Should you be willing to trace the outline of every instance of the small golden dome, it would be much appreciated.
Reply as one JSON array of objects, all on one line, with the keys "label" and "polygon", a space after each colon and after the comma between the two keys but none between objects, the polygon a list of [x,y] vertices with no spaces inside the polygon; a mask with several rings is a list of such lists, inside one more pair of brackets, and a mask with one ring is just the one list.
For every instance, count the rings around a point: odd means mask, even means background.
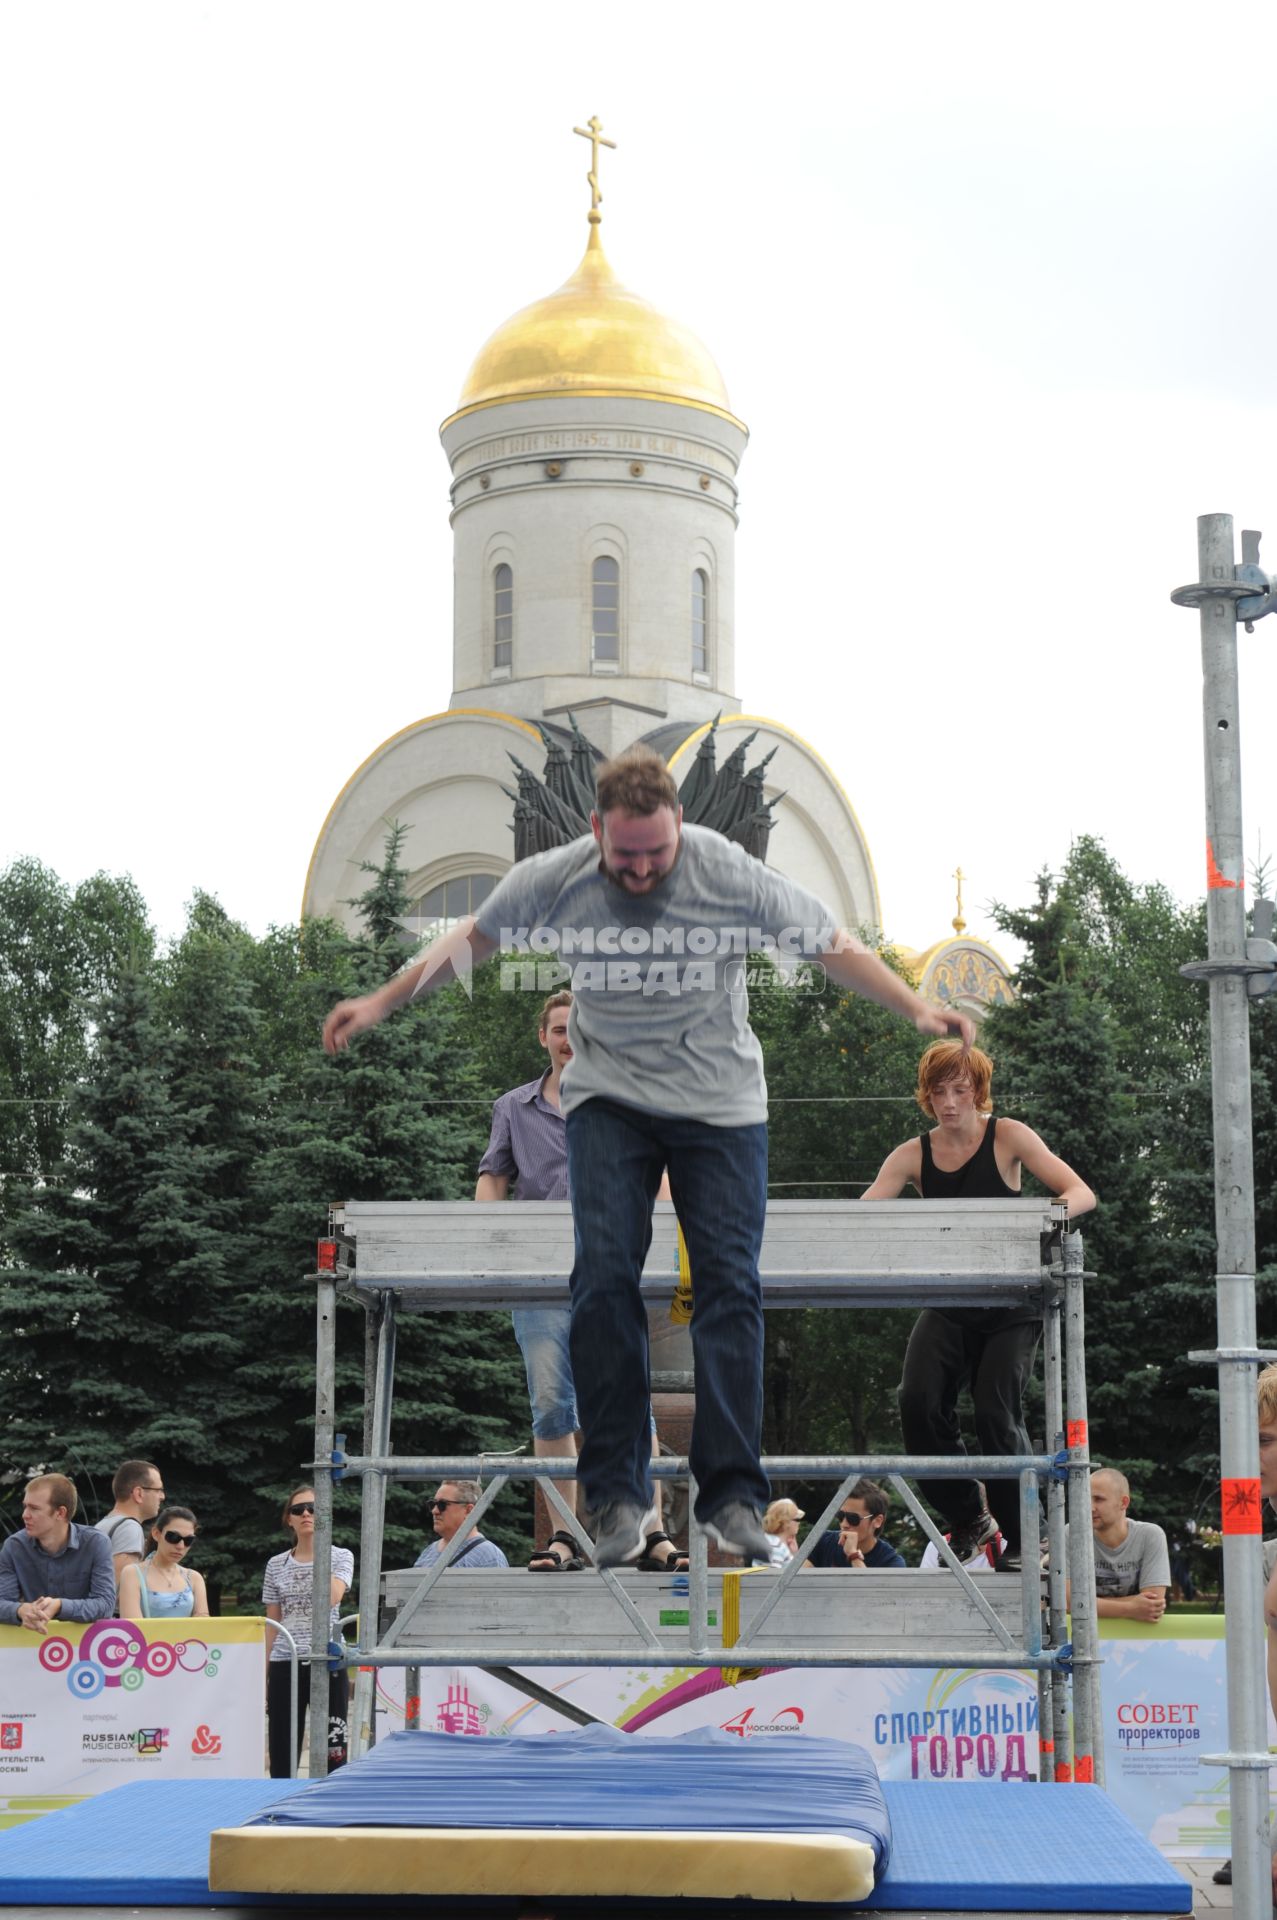
[{"label": "small golden dome", "polygon": [[620,283],[605,257],[595,224],[584,256],[574,275],[557,291],[519,311],[497,329],[478,354],[464,383],[457,411],[444,425],[472,410],[520,398],[573,394],[616,397],[639,396],[694,405],[733,419],[723,379],[708,351],[690,330],[665,315]]}]

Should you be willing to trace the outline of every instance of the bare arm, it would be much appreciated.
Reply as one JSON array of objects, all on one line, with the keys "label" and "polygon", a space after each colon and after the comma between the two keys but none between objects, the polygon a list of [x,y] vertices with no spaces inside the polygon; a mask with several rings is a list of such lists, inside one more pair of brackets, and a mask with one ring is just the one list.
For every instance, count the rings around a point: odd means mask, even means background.
[{"label": "bare arm", "polygon": [[333,1575],[330,1579],[330,1606],[335,1607],[339,1606],[341,1601],[347,1590],[347,1583],[339,1577]]},{"label": "bare arm", "polygon": [[1118,1597],[1097,1597],[1096,1608],[1098,1617],[1123,1618],[1151,1624],[1161,1620],[1165,1611],[1167,1589],[1163,1587],[1151,1587],[1135,1594]]},{"label": "bare arm", "polygon": [[908,1184],[920,1185],[921,1175],[921,1150],[919,1138],[915,1137],[894,1149],[884,1162],[874,1181],[860,1197],[866,1201],[897,1199]]},{"label": "bare arm", "polygon": [[827,978],[910,1021],[920,1033],[941,1037],[951,1033],[961,1041],[965,1051],[973,1044],[975,1025],[968,1016],[921,999],[911,987],[851,932],[840,928],[822,962]]},{"label": "bare arm", "polygon": [[142,1576],[139,1562],[136,1556],[130,1556],[131,1562],[120,1581],[118,1603],[118,1617],[130,1620],[140,1620],[144,1617],[138,1590]]},{"label": "bare arm", "polygon": [[487,1203],[504,1201],[508,1195],[511,1182],[511,1176],[486,1173],[481,1173],[478,1177],[474,1198],[476,1202]]},{"label": "bare arm", "polygon": [[202,1574],[191,1569],[188,1575],[194,1595],[194,1603],[192,1617],[209,1617],[209,1610],[205,1580]]},{"label": "bare arm", "polygon": [[1000,1122],[999,1137],[1005,1139],[1026,1169],[1046,1187],[1059,1202],[1067,1207],[1071,1219],[1079,1217],[1094,1208],[1096,1201],[1095,1193],[1068,1164],[1051,1152],[1038,1134],[1023,1122],[1005,1119]]},{"label": "bare arm", "polygon": [[473,916],[465,916],[454,928],[433,942],[423,960],[401,972],[375,992],[354,1000],[340,1002],[329,1014],[324,1026],[323,1046],[331,1055],[342,1051],[357,1034],[373,1027],[420,992],[432,992],[456,979],[468,980],[472,969],[481,964],[496,951],[496,944],[478,931]]},{"label": "bare arm", "polygon": [[[140,1566],[142,1556],[137,1553],[122,1552],[113,1554],[114,1575],[117,1588],[122,1585],[124,1571],[128,1566]],[[141,1617],[139,1616],[123,1616],[127,1617]]]}]

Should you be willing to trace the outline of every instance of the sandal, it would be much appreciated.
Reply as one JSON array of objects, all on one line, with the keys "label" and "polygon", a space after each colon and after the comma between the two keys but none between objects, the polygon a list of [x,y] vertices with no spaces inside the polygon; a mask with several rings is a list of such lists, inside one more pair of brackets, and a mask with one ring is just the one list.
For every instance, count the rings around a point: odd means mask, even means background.
[{"label": "sandal", "polygon": [[[686,1552],[677,1548],[665,1531],[655,1530],[646,1534],[644,1552],[635,1564],[638,1571],[673,1574],[686,1573],[690,1570],[690,1561]],[[662,1555],[654,1550],[664,1546],[670,1548],[668,1554]]]},{"label": "sandal", "polygon": [[[583,1570],[584,1563],[577,1550],[577,1543],[571,1535],[563,1531],[553,1533],[545,1548],[534,1552],[528,1563],[528,1571],[533,1572],[574,1572]],[[564,1557],[553,1551],[556,1545],[563,1545],[568,1551]]]}]

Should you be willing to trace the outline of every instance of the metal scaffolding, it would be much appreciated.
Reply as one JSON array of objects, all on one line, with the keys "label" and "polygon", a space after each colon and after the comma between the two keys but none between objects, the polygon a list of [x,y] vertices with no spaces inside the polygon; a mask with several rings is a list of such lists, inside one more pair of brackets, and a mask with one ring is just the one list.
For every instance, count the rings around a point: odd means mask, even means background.
[{"label": "metal scaffolding", "polygon": [[[766,1458],[771,1478],[830,1482],[835,1490],[795,1561],[746,1576],[709,1568],[706,1535],[690,1521],[686,1607],[671,1608],[653,1579],[617,1569],[548,1584],[520,1569],[446,1578],[468,1535],[510,1479],[533,1478],[588,1561],[594,1549],[554,1483],[578,1472],[572,1459],[395,1455],[391,1446],[396,1327],[403,1312],[567,1304],[574,1241],[568,1203],[351,1203],[333,1211],[331,1239],[321,1243],[317,1290],[315,1565],[325,1566],[331,1543],[333,1481],[358,1476],[362,1486],[359,1642],[347,1655],[358,1670],[352,1714],[351,1755],[375,1741],[375,1670],[398,1665],[412,1671],[428,1665],[483,1667],[574,1719],[589,1718],[546,1692],[524,1669],[558,1665],[733,1666],[979,1666],[1037,1671],[1041,1714],[1041,1778],[1103,1781],[1103,1759],[1086,1417],[1082,1246],[1057,1205],[1026,1199],[875,1203],[784,1201],[769,1204],[760,1267],[767,1307],[1032,1306],[1042,1313],[1048,1452],[1020,1457],[812,1456]],[[861,1474],[887,1480],[938,1548],[945,1566],[936,1572],[858,1570],[851,1609],[847,1571],[799,1568]],[[908,1484],[915,1477],[1018,1479],[1025,1550],[1021,1572],[971,1574],[959,1564]],[[487,1484],[466,1526],[428,1570],[382,1567],[387,1481],[481,1477]],[[335,1428],[336,1341],[339,1297],[358,1302],[365,1312],[365,1398],[362,1451],[351,1452]],[[657,1206],[642,1291],[649,1302],[669,1301],[679,1278],[674,1210]],[[327,1590],[315,1580],[312,1633],[316,1651],[329,1643]],[[324,1768],[325,1729],[316,1715],[309,1736],[312,1772]],[[685,1458],[660,1458],[651,1468],[662,1479],[690,1479]],[[1038,1566],[1041,1486],[1046,1486],[1047,1573]],[[1066,1587],[1073,1583],[1072,1639],[1067,1638]]]},{"label": "metal scaffolding", "polygon": [[1229,1767],[1234,1909],[1240,1920],[1265,1920],[1270,1910],[1269,1771],[1272,1761],[1266,1744],[1264,1623],[1255,1367],[1277,1358],[1257,1345],[1255,1213],[1248,1001],[1277,985],[1272,902],[1256,900],[1252,937],[1246,925],[1236,621],[1252,622],[1277,608],[1277,584],[1258,567],[1260,534],[1243,532],[1243,562],[1236,565],[1232,515],[1211,513],[1198,518],[1198,581],[1171,594],[1174,603],[1199,610],[1203,688],[1208,958],[1180,970],[1209,986],[1215,1176],[1217,1348],[1191,1357],[1218,1367],[1229,1752],[1202,1757],[1202,1764]]}]

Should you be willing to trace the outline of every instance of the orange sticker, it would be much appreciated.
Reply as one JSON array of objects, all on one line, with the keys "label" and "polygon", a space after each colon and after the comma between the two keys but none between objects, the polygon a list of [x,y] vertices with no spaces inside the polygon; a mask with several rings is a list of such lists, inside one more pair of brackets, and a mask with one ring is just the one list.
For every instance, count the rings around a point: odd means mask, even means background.
[{"label": "orange sticker", "polygon": [[1068,1762],[1056,1762],[1054,1772],[1055,1783],[1069,1783],[1072,1779],[1072,1768]]},{"label": "orange sticker", "polygon": [[1221,1527],[1224,1534],[1251,1534],[1258,1535],[1262,1533],[1262,1502],[1259,1478],[1226,1478],[1221,1481]]},{"label": "orange sticker", "polygon": [[1094,1783],[1094,1765],[1093,1758],[1089,1756],[1078,1756],[1075,1765],[1075,1780],[1079,1783]]},{"label": "orange sticker", "polygon": [[1039,1744],[1041,1752],[1046,1753],[1054,1753],[1054,1744],[1053,1740],[1047,1739],[1042,1739]]},{"label": "orange sticker", "polygon": [[1066,1442],[1069,1449],[1086,1447],[1088,1440],[1088,1424],[1086,1420],[1069,1420],[1066,1427]]},{"label": "orange sticker", "polygon": [[1232,889],[1244,889],[1244,880],[1228,879],[1218,866],[1211,841],[1207,837],[1206,846],[1207,878],[1207,890]]}]

